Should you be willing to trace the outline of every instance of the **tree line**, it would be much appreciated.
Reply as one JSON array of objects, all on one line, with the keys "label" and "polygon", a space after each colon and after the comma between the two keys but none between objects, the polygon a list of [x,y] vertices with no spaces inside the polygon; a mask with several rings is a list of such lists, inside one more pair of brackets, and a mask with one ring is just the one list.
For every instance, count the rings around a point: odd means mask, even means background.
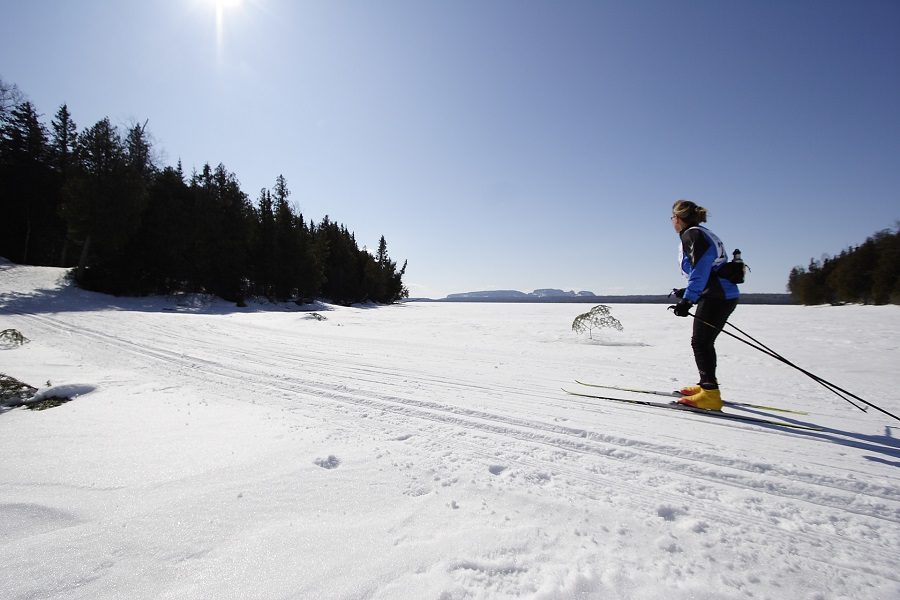
[{"label": "tree line", "polygon": [[870,237],[861,245],[844,250],[837,256],[824,258],[820,261],[811,258],[808,268],[796,267],[789,274],[788,289],[794,302],[807,305],[824,304],[860,303],[881,305],[888,304],[900,304],[900,223],[892,230],[882,230]]},{"label": "tree line", "polygon": [[409,295],[402,281],[406,263],[398,270],[396,262],[390,259],[383,235],[375,254],[359,247],[353,233],[327,216],[319,224],[305,219],[288,200],[290,193],[285,178],[279,174],[272,189],[262,188],[255,204],[240,188],[237,177],[220,164],[214,168],[207,164],[187,177],[179,160],[176,167],[155,165],[147,123],[130,125],[123,132],[106,118],[80,132],[65,103],[59,108],[47,129],[35,108],[15,86],[0,81],[0,255],[20,264],[72,267],[75,279],[82,288],[120,295],[167,294],[177,292],[205,292],[239,303],[254,295],[277,301],[325,298],[341,304],[369,301],[389,304]]}]

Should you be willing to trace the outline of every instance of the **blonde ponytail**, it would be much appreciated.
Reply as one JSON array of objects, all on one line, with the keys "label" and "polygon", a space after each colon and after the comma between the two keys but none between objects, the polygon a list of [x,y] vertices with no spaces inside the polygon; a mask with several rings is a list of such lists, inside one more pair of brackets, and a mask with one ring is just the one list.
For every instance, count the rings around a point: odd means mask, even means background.
[{"label": "blonde ponytail", "polygon": [[673,214],[690,226],[694,226],[707,221],[707,209],[704,208],[689,200],[680,199],[675,202],[672,209]]}]

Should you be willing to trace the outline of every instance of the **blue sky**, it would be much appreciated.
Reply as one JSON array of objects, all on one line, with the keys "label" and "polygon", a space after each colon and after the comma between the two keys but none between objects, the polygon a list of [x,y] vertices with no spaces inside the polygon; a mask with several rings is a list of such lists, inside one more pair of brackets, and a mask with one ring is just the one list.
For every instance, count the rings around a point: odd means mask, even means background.
[{"label": "blue sky", "polygon": [[317,221],[327,214],[355,231],[358,243],[374,246],[383,234],[393,259],[410,261],[405,280],[413,296],[439,297],[462,291],[552,287],[601,293],[664,293],[682,282],[677,265],[677,240],[669,221],[671,202],[687,197],[710,209],[710,226],[730,248],[740,247],[753,270],[744,292],[784,292],[790,268],[859,243],[900,220],[900,7],[897,1],[650,1],[425,0],[343,1],[247,0],[218,4],[212,0],[35,0],[31,2],[1,0],[0,79],[17,84],[49,122],[59,105],[67,103],[80,130],[107,116],[121,127],[148,119],[161,165],[226,164],[253,200],[283,173],[299,211]]}]

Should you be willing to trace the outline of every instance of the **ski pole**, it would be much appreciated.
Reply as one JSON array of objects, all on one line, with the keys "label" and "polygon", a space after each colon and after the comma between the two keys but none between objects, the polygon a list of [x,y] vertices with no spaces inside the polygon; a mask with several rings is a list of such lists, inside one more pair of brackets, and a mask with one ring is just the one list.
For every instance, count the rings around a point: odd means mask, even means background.
[{"label": "ski pole", "polygon": [[[726,321],[725,325],[728,325],[758,345],[764,352],[785,363],[799,370],[860,410],[866,412],[867,408],[859,406],[848,399],[842,394],[846,394],[862,402],[868,404],[865,400],[846,390],[814,374],[807,371],[792,363],[782,356],[752,336],[731,323]],[[711,327],[713,326],[708,323],[704,323]],[[702,322],[702,319],[697,319]]]},{"label": "ski pole", "polygon": [[[704,324],[718,331],[726,334],[798,370],[803,373],[859,410],[866,412],[867,409],[858,405],[842,394],[841,391],[855,397],[862,402],[866,402],[865,401],[825,380],[818,376],[800,367],[756,340],[751,336],[747,336],[759,345],[751,343],[723,329],[718,328],[693,314],[689,313],[694,318]],[[733,325],[727,323],[745,335],[747,334]]]},{"label": "ski pole", "polygon": [[841,392],[850,396],[866,405],[879,411],[899,421],[900,417],[842,388],[800,367],[762,344],[735,326],[727,322],[726,323],[759,345],[754,344],[721,328],[716,327],[693,314],[689,312],[688,314],[702,323],[734,338],[796,369],[831,391],[855,407],[865,412],[865,409],[857,405],[842,395]]},{"label": "ski pole", "polygon": [[753,344],[732,334],[716,327],[700,318],[695,315],[691,314],[692,317],[704,324],[720,332],[723,332],[756,349],[800,371],[856,408],[864,412],[868,411],[865,407],[858,405],[842,394],[847,394],[856,398],[862,402],[866,401],[851,393],[796,365],[761,342],[734,325],[727,322],[725,324],[730,326],[754,342]]}]

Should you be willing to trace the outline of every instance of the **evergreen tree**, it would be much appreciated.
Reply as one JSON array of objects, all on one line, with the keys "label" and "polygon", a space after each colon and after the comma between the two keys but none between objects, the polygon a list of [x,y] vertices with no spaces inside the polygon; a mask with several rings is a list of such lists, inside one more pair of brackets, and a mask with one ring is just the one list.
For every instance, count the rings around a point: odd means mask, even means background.
[{"label": "evergreen tree", "polygon": [[51,124],[53,133],[51,147],[52,161],[55,169],[65,178],[75,162],[77,145],[77,127],[70,114],[67,105],[63,104],[59,109]]},{"label": "evergreen tree", "polygon": [[71,266],[69,262],[69,239],[67,234],[66,225],[60,213],[60,208],[63,202],[63,191],[68,183],[71,175],[77,167],[77,127],[68,109],[67,104],[62,104],[51,123],[52,135],[50,146],[50,161],[56,174],[53,191],[55,203],[53,219],[60,249],[58,262],[59,266]]},{"label": "evergreen tree", "polygon": [[146,130],[147,122],[145,121],[144,125],[135,125],[129,128],[125,141],[126,156],[125,157],[127,166],[131,172],[141,178],[145,184],[149,184],[149,179],[156,169],[151,157],[151,147]]},{"label": "evergreen tree", "polygon": [[349,304],[366,299],[363,290],[363,267],[359,256],[360,252],[355,240],[345,227],[332,222],[326,216],[320,226],[319,235],[323,236],[325,248],[323,293],[326,297],[339,304]]},{"label": "evergreen tree", "polygon": [[6,117],[0,129],[0,185],[4,191],[0,212],[3,216],[3,223],[0,227],[0,251],[13,261],[39,264],[49,258],[49,253],[43,252],[35,240],[53,240],[52,222],[55,206],[49,167],[48,134],[33,105],[26,101],[13,108]]},{"label": "evergreen tree", "polygon": [[242,305],[249,290],[249,242],[251,230],[251,219],[253,212],[248,198],[240,189],[236,176],[229,171],[220,163],[213,172],[207,163],[203,170],[203,174],[194,182],[195,207],[203,225],[197,229],[198,278],[205,290]]},{"label": "evergreen tree", "polygon": [[854,302],[869,303],[872,285],[872,272],[874,268],[876,259],[874,243],[871,239],[861,246],[843,252],[833,260],[834,266],[826,281],[826,288],[831,291],[836,302]]},{"label": "evergreen tree", "polygon": [[322,296],[325,279],[325,261],[328,255],[326,238],[319,234],[319,230],[312,222],[307,226],[301,213],[297,218],[297,229],[299,233],[301,261],[298,295],[303,299],[309,300]]},{"label": "evergreen tree", "polygon": [[402,280],[407,268],[408,263],[405,259],[403,265],[399,271],[394,271],[391,276],[389,282],[387,302],[394,302],[409,297],[409,291],[403,284]]},{"label": "evergreen tree", "polygon": [[207,164],[186,183],[182,163],[159,170],[155,163],[146,123],[129,127],[123,138],[107,118],[79,133],[66,104],[61,105],[52,121],[52,140],[32,104],[25,102],[17,88],[0,81],[0,253],[18,261],[69,266],[78,253],[76,280],[82,286],[111,293],[140,294],[183,290],[209,292],[240,302],[250,291],[275,299],[328,297],[342,304],[363,301],[391,302],[407,295],[401,281],[406,265],[398,272],[388,253],[383,235],[375,257],[359,248],[353,232],[325,217],[319,226],[297,213],[289,201],[290,192],[283,174],[278,176],[272,191],[262,190],[257,208],[240,189],[236,176],[220,165],[214,170]]},{"label": "evergreen tree", "polygon": [[368,299],[382,303],[391,303],[408,296],[408,291],[402,286],[401,279],[406,267],[406,262],[399,273],[395,262],[391,260],[388,254],[385,237],[381,235],[374,260],[367,260],[365,280]]},{"label": "evergreen tree", "polygon": [[147,205],[142,215],[140,228],[131,247],[131,273],[137,276],[133,284],[132,293],[145,294],[196,290],[198,285],[192,278],[195,272],[191,268],[194,256],[193,252],[194,220],[191,192],[176,169],[166,168],[153,177],[147,192]]},{"label": "evergreen tree", "polygon": [[872,271],[872,303],[877,304],[900,304],[900,222],[894,232],[887,230],[877,233],[874,238],[874,244],[876,249],[877,259]]},{"label": "evergreen tree", "polygon": [[275,227],[275,266],[274,295],[279,300],[285,300],[294,297],[299,293],[300,265],[302,258],[300,251],[300,235],[296,228],[296,221],[293,210],[287,200],[290,194],[284,176],[279,174],[273,192]]},{"label": "evergreen tree", "polygon": [[261,188],[257,211],[257,220],[253,245],[254,249],[253,253],[255,288],[255,292],[273,300],[276,261],[275,242],[275,217],[271,193],[265,188]]},{"label": "evergreen tree", "polygon": [[70,237],[83,245],[75,279],[87,287],[120,293],[128,292],[118,280],[127,267],[127,246],[138,228],[146,199],[144,182],[129,165],[130,158],[116,128],[105,118],[80,135],[78,141],[78,172],[65,187],[63,213],[69,227]]},{"label": "evergreen tree", "polygon": [[849,303],[900,304],[900,223],[895,231],[884,230],[867,239],[862,245],[842,251],[836,258],[824,258],[821,263],[811,259],[808,270],[796,267],[789,274],[788,288],[794,300],[800,304]]}]

